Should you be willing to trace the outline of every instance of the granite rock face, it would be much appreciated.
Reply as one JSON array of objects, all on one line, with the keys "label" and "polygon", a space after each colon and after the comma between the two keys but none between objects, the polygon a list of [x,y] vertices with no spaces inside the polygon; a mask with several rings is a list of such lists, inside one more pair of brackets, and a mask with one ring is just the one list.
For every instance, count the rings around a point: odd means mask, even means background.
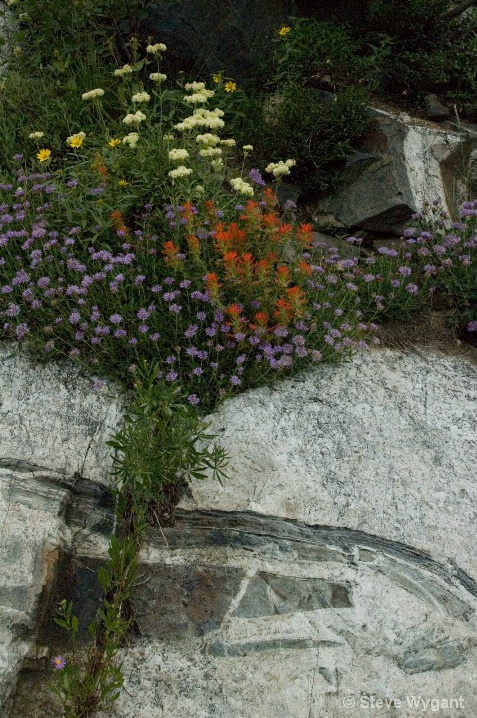
[{"label": "granite rock face", "polygon": [[[0,706],[7,702],[24,658],[32,652],[36,655],[35,639],[40,603],[46,603],[57,577],[57,566],[60,555],[70,544],[79,526],[97,530],[102,525],[111,527],[111,508],[107,509],[108,498],[97,499],[111,463],[109,450],[104,443],[122,415],[120,403],[101,396],[93,390],[93,380],[79,377],[77,370],[71,367],[34,366],[24,357],[2,347],[0,354]],[[66,522],[79,494],[83,510],[73,509],[74,517]]]},{"label": "granite rock face", "polygon": [[455,200],[464,199],[468,181],[468,170],[470,158],[477,145],[477,135],[469,129],[458,131],[417,120],[403,114],[393,114],[380,110],[372,109],[373,118],[359,152],[351,156],[343,179],[338,190],[318,204],[318,217],[330,215],[343,226],[351,230],[361,229],[381,233],[399,233],[411,223],[411,215],[422,207],[424,202],[439,199],[449,214]]},{"label": "granite rock face", "polygon": [[[375,349],[339,366],[322,366],[294,378],[229,399],[211,418],[212,428],[230,454],[229,479],[222,488],[210,480],[192,485],[192,498],[182,501],[174,526],[151,529],[141,555],[140,579],[132,597],[137,636],[121,653],[126,681],[113,718],[156,718],[180,714],[184,718],[257,718],[269,714],[277,718],[345,718],[355,712],[367,717],[434,715],[437,709],[447,718],[472,718],[477,712],[477,571],[475,525],[476,506],[477,353],[466,358],[426,350],[410,353]],[[59,712],[45,688],[49,656],[68,651],[63,633],[54,627],[53,612],[59,598],[72,599],[84,630],[101,598],[95,571],[105,558],[114,512],[106,487],[109,461],[100,444],[118,423],[121,413],[120,399],[95,393],[91,382],[66,367],[32,367],[22,356],[1,363],[0,435],[2,522],[0,588],[0,685],[7,718],[57,718]]]}]

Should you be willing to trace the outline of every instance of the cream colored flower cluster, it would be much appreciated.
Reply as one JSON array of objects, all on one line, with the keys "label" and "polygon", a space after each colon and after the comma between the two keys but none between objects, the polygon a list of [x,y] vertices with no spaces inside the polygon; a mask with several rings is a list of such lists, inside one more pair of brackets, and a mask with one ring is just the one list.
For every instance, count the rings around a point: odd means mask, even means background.
[{"label": "cream colored flower cluster", "polygon": [[129,75],[133,73],[133,69],[132,68],[129,64],[125,64],[122,68],[116,69],[114,72],[114,76],[125,77],[123,76]]},{"label": "cream colored flower cluster", "polygon": [[176,179],[184,177],[189,175],[192,174],[193,170],[182,165],[173,170],[169,171],[168,175],[173,179]]},{"label": "cream colored flower cluster", "polygon": [[191,94],[193,95],[184,96],[184,101],[189,104],[201,104],[207,102],[207,100],[215,94],[213,90],[205,90],[199,93]]},{"label": "cream colored flower cluster", "polygon": [[179,161],[187,159],[189,157],[189,153],[186,149],[182,149],[180,148],[178,149],[171,149],[168,154],[170,160],[175,161]]},{"label": "cream colored flower cluster", "polygon": [[130,148],[135,148],[138,142],[139,138],[139,134],[135,132],[132,132],[125,136],[122,141],[124,145],[125,144],[129,145]]},{"label": "cream colored flower cluster", "polygon": [[190,83],[186,83],[184,86],[185,89],[189,91],[195,92],[199,92],[205,89],[206,87],[205,83],[201,82],[192,82]]},{"label": "cream colored flower cluster", "polygon": [[138,110],[134,113],[130,113],[123,119],[123,123],[128,124],[126,125],[137,124],[147,119],[145,114]]},{"label": "cream colored flower cluster", "polygon": [[154,82],[158,83],[163,82],[168,78],[165,74],[157,72],[158,73],[152,73],[149,75],[149,79]]},{"label": "cream colored flower cluster", "polygon": [[150,98],[150,96],[147,92],[143,91],[135,94],[131,98],[134,103],[138,103],[149,102]]},{"label": "cream colored flower cluster", "polygon": [[230,183],[235,191],[240,194],[248,196],[253,196],[254,192],[253,188],[250,184],[246,182],[240,177],[236,178],[230,179]]},{"label": "cream colored flower cluster", "polygon": [[44,133],[40,131],[36,131],[29,134],[29,139],[41,139],[44,135]]},{"label": "cream colored flower cluster", "polygon": [[221,118],[224,114],[224,113],[221,109],[217,108],[213,110],[208,110],[204,108],[197,108],[193,114],[174,126],[176,130],[183,131],[191,130],[202,127],[214,130],[223,128],[225,123]]},{"label": "cream colored flower cluster", "polygon": [[199,155],[203,157],[210,158],[219,156],[223,153],[222,152],[221,148],[217,147],[208,147],[204,148],[199,151]]},{"label": "cream colored flower cluster", "polygon": [[161,52],[165,52],[167,49],[166,45],[162,43],[157,43],[153,45],[148,45],[146,48],[146,52],[150,54],[156,55],[160,53]]},{"label": "cream colored flower cluster", "polygon": [[87,92],[86,92],[82,94],[82,99],[84,100],[95,99],[101,97],[105,94],[103,89],[99,88],[97,88]]},{"label": "cream colored flower cluster", "polygon": [[214,146],[220,143],[220,139],[218,136],[211,133],[206,133],[204,134],[199,134],[196,138],[196,142],[203,144],[206,146]]},{"label": "cream colored flower cluster", "polygon": [[285,175],[290,174],[290,168],[296,165],[296,160],[289,159],[285,161],[280,161],[276,163],[271,163],[265,168],[267,172],[271,173],[277,178],[281,177]]}]

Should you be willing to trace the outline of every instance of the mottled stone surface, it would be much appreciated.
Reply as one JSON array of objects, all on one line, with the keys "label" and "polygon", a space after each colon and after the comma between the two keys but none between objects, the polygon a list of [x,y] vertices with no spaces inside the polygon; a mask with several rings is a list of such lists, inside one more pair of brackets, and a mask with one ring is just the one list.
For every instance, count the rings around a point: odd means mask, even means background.
[{"label": "mottled stone surface", "polygon": [[416,120],[404,114],[392,114],[383,110],[372,109],[374,118],[362,146],[363,162],[359,163],[353,155],[339,188],[334,194],[319,203],[318,211],[325,216],[331,214],[339,223],[350,229],[362,229],[374,232],[400,233],[404,227],[412,224],[411,215],[423,206],[424,202],[439,199],[446,210],[451,213],[455,202],[464,199],[469,187],[468,167],[472,150],[476,148],[477,138],[474,133],[464,129],[459,131]]},{"label": "mottled stone surface", "polygon": [[186,500],[183,507],[232,511],[251,510],[262,514],[286,517],[313,524],[352,528],[402,542],[442,560],[450,560],[477,578],[477,537],[474,531],[477,514],[477,377],[475,362],[434,352],[404,353],[393,350],[380,350],[357,355],[352,363],[322,367],[270,388],[260,388],[225,402],[209,429],[217,433],[231,456],[228,471],[230,478],[222,488],[211,480],[193,485],[194,500]]},{"label": "mottled stone surface", "polygon": [[121,417],[119,402],[110,400],[94,391],[92,378],[80,378],[77,370],[70,365],[56,366],[33,366],[25,356],[14,354],[9,347],[0,347],[0,707],[9,700],[24,657],[38,654],[35,645],[38,613],[53,587],[61,551],[69,547],[74,532],[84,528],[110,532],[112,527],[110,503],[98,487],[108,482],[108,470],[111,464],[109,449],[104,442]]},{"label": "mottled stone surface", "polygon": [[[247,513],[179,512],[175,526],[152,533],[142,553],[141,576],[133,601],[140,606],[139,623],[146,631],[121,653],[125,671],[125,689],[115,709],[114,718],[133,718],[178,715],[188,718],[216,715],[222,718],[256,718],[270,712],[279,717],[317,718],[322,715],[345,718],[351,701],[360,701],[364,695],[381,701],[422,695],[424,700],[462,698],[467,712],[447,711],[444,716],[474,716],[477,709],[477,584],[448,563],[440,563],[410,547],[356,531],[307,526],[293,521]],[[57,709],[44,701],[43,675],[24,671],[11,718],[38,718],[37,705],[41,705],[41,718],[56,718]],[[403,707],[402,716],[433,715]],[[364,717],[394,715],[385,711],[362,711]],[[270,589],[256,600],[260,582]],[[31,703],[31,691],[38,691],[38,702]],[[189,598],[195,593],[196,602],[192,609]],[[199,595],[206,584],[211,591]],[[248,610],[241,610],[248,596]]]},{"label": "mottled stone surface", "polygon": [[[231,456],[224,487],[210,480],[192,485],[193,498],[183,502],[174,526],[151,530],[141,554],[140,579],[131,599],[139,633],[121,653],[126,682],[113,718],[210,718],[291,718],[345,718],[356,713],[365,718],[433,716],[437,699],[444,718],[473,718],[477,713],[477,557],[475,530],[477,445],[477,353],[466,358],[429,351],[404,353],[394,350],[374,350],[338,366],[322,366],[289,380],[230,398],[212,418],[212,427]],[[45,689],[49,656],[66,650],[65,635],[51,630],[53,608],[60,597],[72,598],[84,628],[94,614],[100,593],[95,571],[106,555],[108,533],[113,527],[112,502],[106,490],[109,452],[101,444],[120,418],[119,400],[95,393],[90,382],[65,367],[32,368],[22,357],[0,363],[0,502],[0,695],[7,718],[58,718],[58,710]],[[23,661],[23,667],[15,699],[12,690]]]},{"label": "mottled stone surface", "polygon": [[60,366],[32,364],[25,355],[18,355],[8,348],[0,346],[0,466],[15,469],[16,462],[20,462],[21,468],[39,470],[45,475],[70,477],[75,474],[99,482],[106,482],[111,462],[111,450],[104,443],[118,425],[121,415],[120,403],[116,400],[108,399],[106,389],[101,393],[94,390],[92,377],[82,377],[76,367],[69,363]]}]

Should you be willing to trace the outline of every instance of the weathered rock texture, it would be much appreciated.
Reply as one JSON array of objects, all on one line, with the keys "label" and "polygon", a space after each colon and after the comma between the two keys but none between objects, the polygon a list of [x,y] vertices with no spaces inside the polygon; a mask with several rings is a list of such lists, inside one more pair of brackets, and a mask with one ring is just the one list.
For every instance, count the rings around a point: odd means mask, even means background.
[{"label": "weathered rock texture", "polygon": [[[7,701],[24,658],[34,647],[39,604],[46,602],[56,576],[56,568],[61,551],[71,543],[75,521],[64,522],[70,513],[74,497],[81,493],[83,505],[91,504],[91,511],[83,511],[83,523],[92,527],[99,525],[106,520],[99,507],[93,511],[92,504],[101,483],[106,481],[110,458],[105,441],[120,419],[120,405],[94,392],[92,379],[81,379],[76,369],[70,367],[34,366],[24,357],[2,349],[0,356],[0,707]],[[75,508],[75,519],[80,516]]]},{"label": "weathered rock texture", "polygon": [[[432,716],[437,699],[444,718],[471,718],[477,713],[477,572],[475,524],[476,503],[477,355],[465,358],[426,351],[406,354],[376,349],[339,366],[323,366],[288,381],[229,399],[210,420],[231,456],[225,487],[209,481],[193,485],[193,498],[183,502],[175,526],[151,531],[141,556],[141,578],[132,599],[139,636],[122,654],[126,681],[114,718],[155,718],[178,715],[184,718],[258,718],[268,714],[278,718],[345,718],[358,710],[361,716]],[[65,637],[54,625],[52,614],[57,599],[71,598],[84,628],[101,599],[95,572],[104,559],[113,513],[105,486],[108,462],[92,441],[90,464],[85,461],[85,448],[93,438],[117,425],[121,405],[91,392],[91,384],[71,374],[65,388],[64,369],[33,368],[21,357],[2,364],[2,401],[17,412],[0,410],[1,436],[7,436],[8,468],[3,468],[2,573],[0,628],[5,645],[0,683],[5,698],[26,655],[16,695],[5,704],[9,718],[57,718],[58,710],[45,690],[45,658],[66,651]],[[14,438],[23,421],[32,427],[26,445]],[[44,446],[71,447],[68,463],[58,448],[49,453]],[[31,385],[43,399],[34,403],[27,393]],[[43,373],[49,378],[41,393],[36,382]],[[55,437],[43,429],[49,419],[56,428]]]},{"label": "weathered rock texture", "polygon": [[391,114],[382,110],[372,110],[374,118],[359,153],[351,157],[338,191],[318,204],[318,212],[325,217],[331,214],[343,227],[387,233],[398,233],[410,223],[412,214],[423,207],[424,202],[439,199],[450,214],[455,202],[466,197],[470,156],[477,143],[477,135],[469,129],[460,131],[440,128],[434,124],[416,120],[404,114]]}]

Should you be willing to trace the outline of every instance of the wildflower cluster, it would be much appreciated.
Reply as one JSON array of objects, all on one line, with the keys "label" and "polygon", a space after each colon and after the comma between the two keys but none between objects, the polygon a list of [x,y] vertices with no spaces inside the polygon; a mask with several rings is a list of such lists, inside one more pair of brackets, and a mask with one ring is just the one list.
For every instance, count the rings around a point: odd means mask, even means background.
[{"label": "wildflower cluster", "polygon": [[[266,377],[364,346],[359,327],[359,297],[348,289],[334,258],[314,264],[311,226],[294,227],[280,220],[271,190],[266,190],[260,202],[250,200],[245,207],[237,204],[235,221],[225,222],[222,211],[209,199],[195,206],[190,201],[167,206],[165,212],[144,206],[139,223],[131,226],[119,209],[111,212],[101,232],[66,223],[57,208],[75,201],[79,184],[48,173],[20,175],[16,184],[2,184],[0,249],[3,281],[0,290],[1,325],[4,337],[25,342],[51,356],[68,355],[95,369],[100,368],[128,384],[132,369],[142,359],[159,361],[161,375],[168,384],[180,383],[187,388],[190,403],[214,404],[214,397],[227,395],[234,387],[255,385]],[[280,258],[288,245],[296,252],[296,260],[287,264]],[[97,193],[88,202],[96,203]]]},{"label": "wildflower cluster", "polygon": [[[477,200],[464,202],[459,209],[459,221],[453,222],[437,201],[426,203],[423,211],[412,216],[417,226],[406,230],[398,248],[383,246],[377,250],[377,255],[366,258],[353,273],[352,281],[362,298],[363,306],[380,319],[404,319],[421,308],[431,306],[434,297],[454,312],[456,326],[466,326],[470,332],[476,330],[477,305]],[[356,246],[361,240],[352,237],[347,240]]]}]

